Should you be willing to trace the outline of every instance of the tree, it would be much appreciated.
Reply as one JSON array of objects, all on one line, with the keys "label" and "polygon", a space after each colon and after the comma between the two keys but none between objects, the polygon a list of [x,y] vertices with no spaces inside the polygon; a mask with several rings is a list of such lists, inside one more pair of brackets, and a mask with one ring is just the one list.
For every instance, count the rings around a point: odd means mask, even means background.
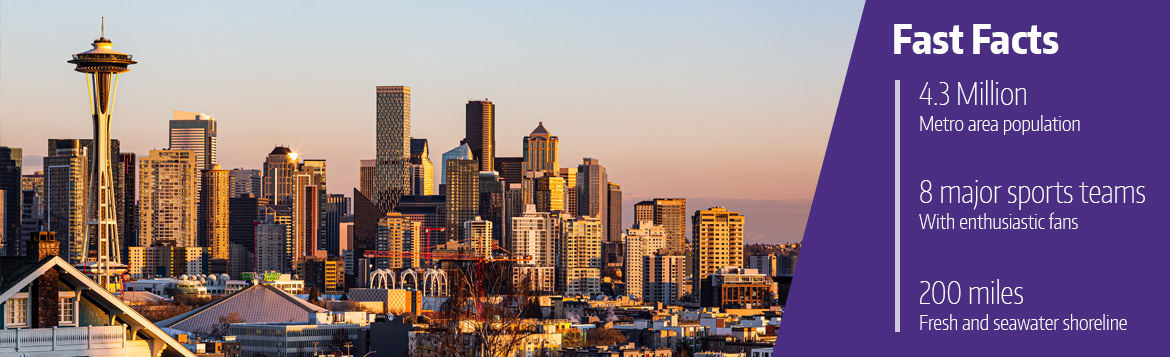
[{"label": "tree", "polygon": [[607,346],[620,344],[626,342],[626,338],[624,334],[614,329],[604,328],[594,328],[588,330],[586,342],[591,346]]},{"label": "tree", "polygon": [[336,352],[340,352],[347,344],[351,344],[352,340],[348,331],[344,329],[336,329],[331,337],[330,343],[330,347]]},{"label": "tree", "polygon": [[218,319],[218,323],[214,324],[209,328],[199,332],[199,334],[212,338],[218,339],[229,334],[230,325],[234,323],[243,323],[247,321],[237,312],[232,311],[227,315],[221,315]]},{"label": "tree", "polygon": [[530,337],[538,333],[538,329],[528,316],[533,316],[532,309],[539,311],[539,304],[530,284],[512,284],[511,275],[512,268],[509,262],[473,262],[458,269],[448,270],[450,281],[450,295],[440,308],[435,320],[443,320],[431,325],[428,343],[444,356],[511,356],[528,342]]},{"label": "tree", "polygon": [[577,348],[584,347],[584,340],[582,334],[577,331],[571,331],[563,334],[562,339],[562,348]]},{"label": "tree", "polygon": [[312,286],[309,291],[307,301],[314,304],[318,304],[320,301],[320,293],[316,287]]}]

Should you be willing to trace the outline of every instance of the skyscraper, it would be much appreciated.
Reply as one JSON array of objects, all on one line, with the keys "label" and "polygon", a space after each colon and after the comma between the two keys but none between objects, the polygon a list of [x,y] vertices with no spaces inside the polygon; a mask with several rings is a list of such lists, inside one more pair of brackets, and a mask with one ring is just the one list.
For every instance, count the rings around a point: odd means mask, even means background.
[{"label": "skyscraper", "polygon": [[660,302],[667,305],[679,305],[685,290],[685,256],[672,252],[665,251],[661,253],[643,257],[642,280],[643,301],[647,303],[655,303]]},{"label": "skyscraper", "polygon": [[577,168],[561,168],[558,176],[564,178],[565,188],[564,192],[565,198],[565,205],[564,203],[565,212],[570,215],[577,215],[579,207],[578,204],[579,194],[579,189],[577,185]]},{"label": "skyscraper", "polygon": [[294,179],[293,175],[297,168],[297,155],[288,148],[281,146],[277,146],[273,150],[266,158],[263,164],[263,174],[262,178],[263,182],[263,197],[268,199],[271,205],[291,205],[292,201],[293,183]]},{"label": "skyscraper", "polygon": [[360,160],[359,175],[359,188],[360,192],[368,197],[372,196],[374,184],[374,179],[376,168],[376,164],[377,160]]},{"label": "skyscraper", "polygon": [[[595,158],[584,158],[582,164],[577,167],[577,187],[578,191],[577,216],[585,216],[598,218],[604,230],[608,225],[607,215],[608,193],[608,177],[603,166]],[[608,230],[603,233],[603,240],[608,241]]]},{"label": "skyscraper", "polygon": [[43,161],[45,176],[45,191],[46,225],[45,230],[55,232],[55,237],[60,243],[61,256],[74,265],[84,261],[87,247],[85,215],[88,168],[89,160],[86,149],[79,140],[73,140],[50,140],[51,149]]},{"label": "skyscraper", "polygon": [[607,185],[607,221],[606,223],[607,235],[605,256],[607,267],[615,270],[620,268],[623,264],[625,249],[622,247],[623,243],[621,239],[622,225],[622,194],[620,185],[610,182]]},{"label": "skyscraper", "polygon": [[94,132],[93,149],[89,152],[90,166],[90,185],[87,193],[86,220],[86,246],[83,251],[93,258],[98,283],[102,288],[111,289],[111,266],[117,265],[122,251],[119,240],[116,189],[112,166],[116,154],[111,152],[111,114],[117,87],[118,75],[129,71],[129,66],[136,63],[130,55],[113,50],[112,42],[104,37],[104,22],[102,36],[93,42],[90,51],[74,54],[68,62],[76,65],[75,71],[86,74]]},{"label": "skyscraper", "polygon": [[448,168],[447,162],[450,160],[476,160],[467,144],[461,144],[461,145],[442,154],[441,157],[442,163],[441,184],[447,184],[447,174]]},{"label": "skyscraper", "polygon": [[463,228],[463,223],[475,219],[479,214],[479,163],[475,160],[445,160],[446,179],[446,193],[447,237],[452,238],[464,237]]},{"label": "skyscraper", "polygon": [[421,139],[411,138],[411,145],[410,160],[411,166],[412,188],[411,195],[434,195],[434,166],[429,157],[429,147],[426,139]]},{"label": "skyscraper", "polygon": [[256,225],[264,220],[264,207],[267,203],[267,199],[251,194],[246,194],[229,198],[229,274],[236,278],[240,272],[251,271],[255,268],[256,240]]},{"label": "skyscraper", "polygon": [[137,246],[138,242],[137,231],[138,227],[137,216],[137,198],[136,194],[137,182],[137,171],[136,154],[129,152],[118,154],[118,161],[114,167],[117,176],[121,176],[121,180],[115,180],[115,185],[120,207],[118,211],[118,225],[122,232],[120,237],[121,241],[123,259],[120,261],[126,261],[129,246]]},{"label": "skyscraper", "polygon": [[[330,256],[340,256],[342,244],[341,239],[341,225],[343,218],[350,214],[350,199],[342,194],[329,194],[326,199],[325,212],[325,243],[324,248]],[[344,249],[349,249],[348,244]]]},{"label": "skyscraper", "polygon": [[466,108],[465,143],[469,146],[474,157],[480,161],[480,171],[495,171],[495,117],[494,104],[486,99],[482,101],[476,100],[467,101]]},{"label": "skyscraper", "polygon": [[295,193],[293,198],[294,214],[294,223],[293,232],[295,236],[299,237],[297,261],[306,256],[311,256],[318,250],[323,250],[325,246],[325,226],[324,222],[327,185],[327,168],[325,160],[306,159],[298,165],[297,170],[294,174],[294,189]]},{"label": "skyscraper", "polygon": [[260,170],[237,168],[229,171],[229,177],[230,193],[231,197],[238,197],[250,194],[256,197],[263,197],[263,182]]},{"label": "skyscraper", "polygon": [[634,205],[635,212],[634,217],[634,222],[649,221],[656,225],[662,226],[667,232],[667,248],[680,254],[687,252],[686,235],[686,198],[657,198],[652,200],[640,202]]},{"label": "skyscraper", "polygon": [[624,270],[623,269],[628,294],[636,300],[644,299],[644,267],[647,259],[651,259],[653,255],[666,247],[666,231],[660,226],[654,225],[649,221],[642,221],[637,223],[626,232]]},{"label": "skyscraper", "polygon": [[198,231],[197,231],[199,246],[208,248],[209,259],[229,259],[230,224],[229,201],[229,171],[221,169],[219,165],[215,164],[209,169],[201,170],[202,178],[201,182],[202,188],[199,192],[200,197],[198,207],[200,213],[198,217]]},{"label": "skyscraper", "polygon": [[523,166],[523,158],[519,157],[495,157],[495,169],[507,183],[520,183],[524,175]]},{"label": "skyscraper", "polygon": [[557,136],[551,136],[549,132],[544,127],[541,121],[536,128],[527,136],[523,138],[523,171],[544,171],[550,174],[556,174],[559,169],[559,140]]},{"label": "skyscraper", "polygon": [[700,291],[701,281],[711,274],[726,266],[743,267],[743,239],[744,217],[737,212],[732,212],[721,206],[717,206],[704,210],[697,210],[692,217],[693,247],[693,291]]},{"label": "skyscraper", "polygon": [[[355,260],[365,258],[365,252],[368,250],[376,250],[376,238],[379,220],[384,216],[371,200],[357,189],[354,189],[354,222],[353,245]],[[355,269],[363,271],[369,267],[363,265],[355,266]],[[355,270],[355,274],[360,273]]]},{"label": "skyscraper", "polygon": [[374,182],[373,202],[384,212],[390,212],[398,198],[410,191],[410,88],[405,86],[380,86],[375,89],[377,94],[376,103],[377,126],[376,131],[376,164]]},{"label": "skyscraper", "polygon": [[502,246],[508,246],[510,242],[506,241],[505,232],[504,228],[506,224],[505,217],[508,209],[505,195],[507,185],[496,171],[481,171],[479,174],[479,204],[478,215],[484,220],[492,222],[495,228],[492,233],[492,239]]},{"label": "skyscraper", "polygon": [[396,212],[391,212],[379,219],[376,238],[376,248],[382,251],[409,252],[414,254],[404,255],[398,255],[394,257],[382,257],[374,258],[375,267],[379,269],[390,269],[419,268],[419,249],[421,245],[420,222],[415,222]]},{"label": "skyscraper", "polygon": [[550,176],[536,178],[534,182],[533,201],[538,212],[565,211],[564,203],[565,199],[564,186],[564,179],[560,177]]},{"label": "skyscraper", "polygon": [[598,218],[591,217],[577,217],[564,220],[563,225],[560,264],[557,273],[558,288],[563,294],[571,296],[580,295],[587,295],[591,296],[600,293],[600,272],[602,265],[601,245],[603,233],[603,226]]},{"label": "skyscraper", "polygon": [[[446,207],[446,197],[442,195],[430,195],[420,196],[415,195],[411,196],[403,196],[395,210],[413,221],[422,223],[424,252],[426,247],[438,246],[447,242],[445,231],[447,226]],[[455,240],[460,237],[451,237]]]},{"label": "skyscraper", "polygon": [[509,248],[512,253],[518,256],[529,256],[532,260],[517,262],[513,274],[513,283],[517,286],[526,278],[530,279],[532,289],[537,292],[552,292],[555,288],[556,238],[554,234],[552,219],[547,212],[538,212],[534,205],[527,205],[522,215],[511,219],[511,244]]},{"label": "skyscraper", "polygon": [[2,220],[3,226],[0,232],[0,245],[4,246],[10,256],[15,256],[20,249],[27,237],[21,237],[21,200],[22,154],[21,148],[0,147],[0,191],[4,191],[2,203]]},{"label": "skyscraper", "polygon": [[173,119],[169,121],[169,149],[174,150],[191,150],[196,154],[197,170],[209,169],[218,164],[217,157],[217,133],[216,122],[212,116],[202,113],[179,111],[173,111]]},{"label": "skyscraper", "polygon": [[196,247],[197,220],[195,187],[197,181],[195,173],[197,164],[194,152],[189,150],[151,150],[149,156],[139,159],[140,184],[139,231],[140,247],[163,246]]}]

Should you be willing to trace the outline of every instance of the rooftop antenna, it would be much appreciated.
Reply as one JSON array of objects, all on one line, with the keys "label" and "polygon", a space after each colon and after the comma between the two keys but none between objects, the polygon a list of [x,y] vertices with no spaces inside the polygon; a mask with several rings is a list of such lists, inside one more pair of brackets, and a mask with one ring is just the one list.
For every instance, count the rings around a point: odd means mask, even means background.
[{"label": "rooftop antenna", "polygon": [[104,13],[101,17],[101,38],[104,38]]}]

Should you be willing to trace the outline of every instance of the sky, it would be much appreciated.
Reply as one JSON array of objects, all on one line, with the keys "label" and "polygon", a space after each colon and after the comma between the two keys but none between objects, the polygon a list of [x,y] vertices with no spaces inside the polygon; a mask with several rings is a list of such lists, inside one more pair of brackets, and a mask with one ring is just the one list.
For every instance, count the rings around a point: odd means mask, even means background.
[{"label": "sky", "polygon": [[113,114],[112,137],[121,140],[122,150],[146,156],[149,150],[167,148],[167,123],[174,110],[209,113],[218,120],[219,163],[225,168],[260,168],[265,155],[278,145],[289,146],[303,158],[328,159],[328,191],[350,195],[358,183],[358,161],[374,157],[375,86],[404,85],[412,87],[412,137],[428,139],[433,163],[463,137],[464,106],[469,99],[490,99],[496,106],[496,156],[521,156],[521,140],[541,122],[561,140],[560,165],[573,168],[585,157],[597,158],[606,168],[611,181],[623,185],[625,222],[632,220],[633,203],[656,197],[688,197],[690,211],[721,204],[746,215],[747,242],[790,242],[802,237],[860,17],[862,1],[624,2],[362,2],[246,1],[156,2],[136,1],[8,2],[0,2],[0,145],[24,148],[24,172],[39,170],[48,138],[92,138],[84,76],[66,62],[72,54],[88,50],[105,15],[105,33],[117,49],[140,62],[120,77]]}]

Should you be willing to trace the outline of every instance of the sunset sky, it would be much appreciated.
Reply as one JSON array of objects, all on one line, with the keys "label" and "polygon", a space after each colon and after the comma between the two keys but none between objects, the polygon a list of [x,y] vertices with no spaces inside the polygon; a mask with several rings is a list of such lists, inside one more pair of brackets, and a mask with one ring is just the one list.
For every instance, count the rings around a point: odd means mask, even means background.
[{"label": "sunset sky", "polygon": [[167,146],[167,123],[173,110],[212,113],[219,123],[219,159],[224,168],[257,168],[274,145],[288,145],[305,158],[327,158],[329,192],[350,194],[357,184],[358,160],[374,158],[375,85],[412,86],[412,136],[429,139],[432,161],[462,139],[466,100],[488,98],[496,104],[497,156],[521,156],[521,139],[541,121],[561,142],[561,166],[577,166],[583,157],[599,158],[613,182],[623,185],[627,218],[637,200],[656,197],[687,197],[690,211],[719,203],[747,215],[748,241],[785,242],[801,239],[861,12],[862,1],[834,2],[567,2],[416,2],[87,2],[72,2],[6,2],[0,5],[0,145],[24,148],[26,174],[39,169],[48,138],[92,138],[84,76],[66,62],[71,54],[87,50],[99,33],[100,16],[105,15],[106,37],[140,63],[121,76],[113,116],[113,137],[122,140],[122,150],[142,154]]}]

